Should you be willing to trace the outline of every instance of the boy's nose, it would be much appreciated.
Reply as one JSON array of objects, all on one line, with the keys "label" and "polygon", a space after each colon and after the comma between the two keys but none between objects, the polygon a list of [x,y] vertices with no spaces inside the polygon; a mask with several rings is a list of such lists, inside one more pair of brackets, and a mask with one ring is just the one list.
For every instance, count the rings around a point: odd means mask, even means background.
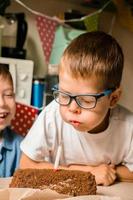
[{"label": "boy's nose", "polygon": [[75,99],[72,99],[71,103],[67,106],[69,106],[69,111],[72,112],[76,113],[80,113],[80,109],[81,110],[79,106],[76,102]]}]

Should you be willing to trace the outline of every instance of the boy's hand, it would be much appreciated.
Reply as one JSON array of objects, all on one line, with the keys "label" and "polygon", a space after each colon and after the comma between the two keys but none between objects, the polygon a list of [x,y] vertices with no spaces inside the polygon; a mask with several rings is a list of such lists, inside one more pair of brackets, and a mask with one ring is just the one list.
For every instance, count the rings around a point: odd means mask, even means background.
[{"label": "boy's hand", "polygon": [[93,167],[92,168],[91,172],[94,176],[95,174],[95,177],[97,185],[102,185],[107,186],[113,184],[116,179],[116,173],[115,166],[113,165],[101,164],[101,165]]},{"label": "boy's hand", "polygon": [[98,166],[92,166],[76,165],[69,165],[68,169],[71,170],[75,170],[88,171],[92,173],[92,174],[96,176],[95,177],[97,185],[102,185],[107,186],[113,184],[116,179],[116,173],[115,166],[111,164],[110,165],[104,164],[102,164]]}]

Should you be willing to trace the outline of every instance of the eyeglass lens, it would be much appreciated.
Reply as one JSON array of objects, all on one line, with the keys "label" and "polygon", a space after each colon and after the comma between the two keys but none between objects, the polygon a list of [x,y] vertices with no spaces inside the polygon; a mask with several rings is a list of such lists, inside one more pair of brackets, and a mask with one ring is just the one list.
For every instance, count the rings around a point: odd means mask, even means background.
[{"label": "eyeglass lens", "polygon": [[54,97],[56,101],[57,102],[62,105],[67,105],[71,103],[72,99],[74,99],[78,105],[84,108],[94,108],[96,103],[96,98],[93,96],[83,95],[83,96],[81,95],[74,97],[59,91],[56,91],[52,94],[54,94]]}]

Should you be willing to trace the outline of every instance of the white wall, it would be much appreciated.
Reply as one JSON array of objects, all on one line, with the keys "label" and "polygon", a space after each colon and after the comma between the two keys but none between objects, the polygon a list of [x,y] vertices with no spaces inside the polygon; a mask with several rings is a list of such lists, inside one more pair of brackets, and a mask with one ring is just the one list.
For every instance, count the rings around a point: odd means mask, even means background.
[{"label": "white wall", "polygon": [[[121,101],[121,104],[125,105],[128,108],[133,111],[133,86],[132,82],[133,70],[133,33],[128,30],[124,28],[119,24],[118,25],[117,20],[114,25],[112,30],[112,34],[119,42],[123,49],[125,57],[125,65],[122,84],[123,89],[123,93]],[[36,28],[35,21],[35,16],[25,9],[18,4],[11,0],[12,4],[7,10],[7,11],[12,12],[25,12],[28,23],[28,36],[26,41],[25,46],[27,49],[27,58],[33,60],[35,64],[34,74],[40,77],[44,77],[47,71],[47,66],[46,66],[40,41],[38,33]],[[69,9],[75,9],[80,10],[83,12],[89,12],[88,8],[81,7],[78,0],[69,0],[65,1],[55,0],[23,0],[24,3],[31,8],[35,10],[50,16],[58,15],[60,13]],[[106,13],[101,16],[101,18],[100,29],[109,32],[110,27],[111,23],[112,15]]]}]

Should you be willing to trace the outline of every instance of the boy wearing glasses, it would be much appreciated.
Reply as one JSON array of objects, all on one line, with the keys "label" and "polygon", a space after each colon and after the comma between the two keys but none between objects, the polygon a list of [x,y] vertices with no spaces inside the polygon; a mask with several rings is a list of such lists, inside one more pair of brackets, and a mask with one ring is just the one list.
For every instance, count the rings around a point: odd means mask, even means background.
[{"label": "boy wearing glasses", "polygon": [[121,48],[115,39],[103,32],[98,31],[96,32],[84,33],[72,41],[63,53],[59,67],[59,85],[53,89],[53,94],[55,101],[52,102],[43,110],[33,126],[24,140],[21,144],[21,148],[23,152],[19,167],[24,168],[28,167],[31,168],[53,168],[56,160],[56,156],[60,146],[59,169],[90,171],[91,173],[95,175],[97,185],[110,185],[114,183],[116,179],[122,181],[133,181],[133,114],[123,107],[117,104],[121,95],[121,86],[120,88],[123,68],[123,54]]},{"label": "boy wearing glasses", "polygon": [[18,166],[21,152],[20,149],[20,143],[23,137],[17,134],[12,130],[10,128],[11,121],[14,117],[16,109],[15,97],[13,85],[13,81],[7,65],[5,64],[0,64],[0,177],[11,177]]}]

